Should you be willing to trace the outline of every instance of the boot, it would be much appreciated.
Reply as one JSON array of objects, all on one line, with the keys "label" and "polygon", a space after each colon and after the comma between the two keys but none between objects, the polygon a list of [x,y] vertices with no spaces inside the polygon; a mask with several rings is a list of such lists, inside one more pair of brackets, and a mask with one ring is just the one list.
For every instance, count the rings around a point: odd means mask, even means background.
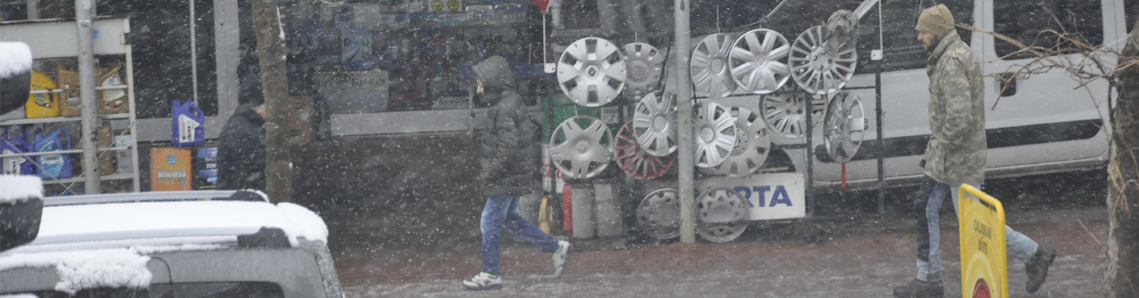
[{"label": "boot", "polygon": [[1026,290],[1030,293],[1035,293],[1043,285],[1046,280],[1049,268],[1054,261],[1056,254],[1055,250],[1039,244],[1038,249],[1032,257],[1025,262],[1025,267],[1028,278],[1026,285]]},{"label": "boot", "polygon": [[944,291],[943,286],[940,280],[934,281],[923,281],[915,279],[905,286],[896,287],[893,291],[893,296],[901,298],[935,297],[942,297]]}]

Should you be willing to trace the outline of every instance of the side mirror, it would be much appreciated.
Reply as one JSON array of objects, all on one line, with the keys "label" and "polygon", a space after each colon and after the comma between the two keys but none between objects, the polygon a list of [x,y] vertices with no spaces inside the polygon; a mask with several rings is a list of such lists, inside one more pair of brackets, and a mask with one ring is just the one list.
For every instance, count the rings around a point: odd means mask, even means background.
[{"label": "side mirror", "polygon": [[42,183],[38,176],[8,176],[0,175],[0,251],[4,251],[33,241],[38,235],[42,214],[44,201],[42,193]]}]

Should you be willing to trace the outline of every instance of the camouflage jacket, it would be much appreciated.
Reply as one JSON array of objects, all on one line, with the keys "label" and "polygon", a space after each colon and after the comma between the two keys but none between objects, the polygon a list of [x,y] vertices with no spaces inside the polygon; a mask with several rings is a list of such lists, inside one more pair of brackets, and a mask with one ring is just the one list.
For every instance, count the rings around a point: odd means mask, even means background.
[{"label": "camouflage jacket", "polygon": [[930,97],[928,111],[932,134],[923,157],[925,174],[940,182],[948,184],[952,187],[959,187],[963,182],[979,187],[984,179],[984,168],[986,161],[986,135],[985,131],[983,83],[980,63],[967,44],[962,41],[956,31],[950,31],[929,56],[927,71],[930,81],[929,87]]}]

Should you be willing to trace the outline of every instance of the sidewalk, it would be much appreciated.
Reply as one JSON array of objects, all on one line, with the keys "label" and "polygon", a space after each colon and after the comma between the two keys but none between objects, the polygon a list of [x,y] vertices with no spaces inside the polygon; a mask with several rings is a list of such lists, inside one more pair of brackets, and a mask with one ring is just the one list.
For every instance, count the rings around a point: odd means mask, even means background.
[{"label": "sidewalk", "polygon": [[[821,222],[829,231],[826,241],[815,246],[777,231],[763,230],[754,225],[741,238],[729,243],[675,243],[634,245],[630,250],[603,252],[575,252],[564,276],[559,279],[545,277],[553,272],[549,255],[523,244],[504,244],[501,267],[504,273],[504,290],[476,293],[464,289],[458,282],[477,273],[481,267],[478,244],[459,246],[455,249],[432,252],[384,249],[374,252],[343,252],[334,256],[347,297],[786,297],[889,297],[893,287],[902,285],[914,277],[915,244],[912,219],[862,217]],[[1106,211],[1101,206],[1081,209],[1013,212],[1008,219],[1009,226],[1059,251],[1047,282],[1034,296],[1023,290],[1026,279],[1023,263],[1010,258],[1009,275],[1011,297],[1103,297],[1101,289],[1103,250],[1097,242],[1105,242],[1107,235]],[[943,215],[942,240],[946,297],[961,297],[958,237],[955,217]]]}]

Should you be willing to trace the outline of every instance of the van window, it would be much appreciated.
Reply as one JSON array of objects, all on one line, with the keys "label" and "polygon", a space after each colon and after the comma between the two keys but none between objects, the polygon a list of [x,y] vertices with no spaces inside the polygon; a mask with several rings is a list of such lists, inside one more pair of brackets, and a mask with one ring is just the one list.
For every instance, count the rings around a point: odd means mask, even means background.
[{"label": "van window", "polygon": [[[902,0],[898,1],[885,1],[882,7],[883,43],[884,57],[882,63],[882,71],[887,71],[924,68],[927,64],[928,53],[916,39],[917,32],[914,28],[923,8],[932,6],[936,2],[917,0]],[[878,33],[879,18],[878,10],[874,9],[860,20],[858,48],[858,67],[855,73],[869,73],[876,70],[870,58],[870,51],[879,48]],[[946,5],[952,12],[956,23],[973,25],[973,0],[950,0],[937,2]],[[957,31],[963,41],[969,44],[972,32],[958,27]]]},{"label": "van window", "polygon": [[[1103,26],[1100,0],[1056,0],[1022,1],[999,0],[994,2],[995,32],[1006,35],[1026,45],[1056,51],[1072,50],[1074,46],[1068,43],[1056,44],[1056,34],[1050,34],[1048,30],[1077,33],[1091,45],[1098,45],[1103,43]],[[1020,50],[1016,45],[997,39],[995,45],[996,54],[1003,59],[1017,59],[1032,57],[1030,54],[1016,53]]]},{"label": "van window", "polygon": [[1125,26],[1128,33],[1130,33],[1134,25],[1139,14],[1139,1],[1124,1],[1125,11],[1125,18],[1126,22]]}]

